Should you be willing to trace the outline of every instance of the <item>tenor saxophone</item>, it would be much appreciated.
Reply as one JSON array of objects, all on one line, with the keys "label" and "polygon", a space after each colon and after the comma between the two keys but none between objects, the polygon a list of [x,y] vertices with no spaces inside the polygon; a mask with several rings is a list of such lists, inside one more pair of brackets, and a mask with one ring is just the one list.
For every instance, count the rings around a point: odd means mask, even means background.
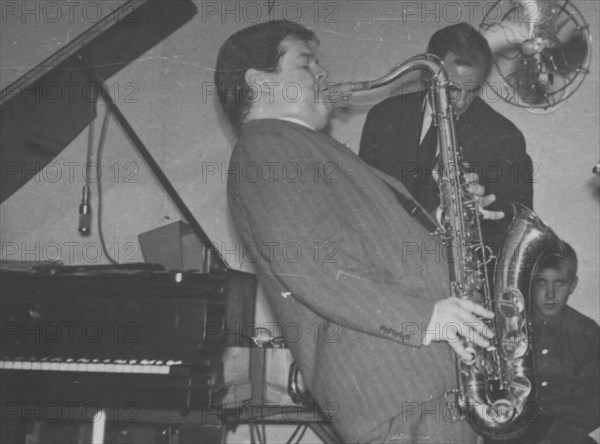
[{"label": "tenor saxophone", "polygon": [[519,204],[513,204],[514,216],[496,263],[493,298],[488,273],[488,262],[493,258],[481,239],[480,212],[477,198],[467,191],[460,148],[457,143],[454,125],[454,117],[448,94],[449,81],[442,62],[435,55],[421,54],[408,60],[383,77],[370,81],[350,82],[333,85],[334,93],[346,100],[353,92],[373,89],[389,84],[412,70],[425,70],[431,75],[431,92],[433,96],[434,122],[438,131],[438,144],[442,162],[438,180],[442,213],[442,223],[438,231],[447,246],[450,269],[450,296],[470,300],[496,313],[493,320],[482,320],[495,334],[490,347],[482,348],[467,340],[463,344],[473,357],[469,361],[456,358],[457,388],[449,389],[445,395],[451,411],[455,411],[460,419],[467,420],[479,434],[497,439],[514,437],[523,433],[536,414],[537,390],[532,345],[530,339],[531,327],[530,322],[529,295],[531,291],[531,277],[542,254],[560,243],[555,234],[530,210]]}]

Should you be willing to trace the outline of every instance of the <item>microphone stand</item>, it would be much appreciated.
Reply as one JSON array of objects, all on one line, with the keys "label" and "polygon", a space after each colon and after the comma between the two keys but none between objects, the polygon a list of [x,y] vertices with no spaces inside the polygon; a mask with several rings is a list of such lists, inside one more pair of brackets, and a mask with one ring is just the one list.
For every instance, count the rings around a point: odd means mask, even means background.
[{"label": "microphone stand", "polygon": [[116,105],[105,85],[104,81],[96,71],[94,71],[95,78],[94,81],[95,85],[98,89],[100,95],[105,102],[109,110],[115,117],[124,131],[128,136],[136,149],[148,165],[179,211],[190,225],[204,246],[204,257],[203,272],[207,273],[215,271],[226,271],[230,268],[227,263],[207,235],[159,166],[120,110]]}]

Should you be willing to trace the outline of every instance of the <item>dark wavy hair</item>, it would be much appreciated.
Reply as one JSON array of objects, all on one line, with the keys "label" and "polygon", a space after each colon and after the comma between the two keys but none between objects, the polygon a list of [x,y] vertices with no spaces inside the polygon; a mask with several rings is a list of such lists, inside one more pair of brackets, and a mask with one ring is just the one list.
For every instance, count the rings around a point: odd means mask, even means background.
[{"label": "dark wavy hair", "polygon": [[266,72],[276,72],[279,67],[279,60],[284,54],[281,47],[282,41],[288,38],[319,44],[319,40],[314,33],[303,26],[286,20],[277,20],[254,25],[239,31],[229,37],[219,50],[214,78],[221,104],[227,117],[235,129],[239,130],[252,104],[253,98],[253,89],[246,83],[245,76],[248,69],[254,69]]},{"label": "dark wavy hair", "polygon": [[456,57],[454,60],[454,64],[471,67],[484,67],[485,78],[489,74],[492,64],[492,52],[485,38],[474,28],[468,23],[463,22],[446,27],[439,30],[433,34],[429,42],[427,52],[436,55],[442,59],[449,53],[453,53]]},{"label": "dark wavy hair", "polygon": [[538,266],[538,271],[540,271],[551,268],[558,269],[563,265],[567,266],[569,271],[569,276],[572,280],[577,276],[578,264],[578,259],[575,250],[567,243],[563,241],[562,244],[563,248],[559,251],[547,254],[542,257]]}]

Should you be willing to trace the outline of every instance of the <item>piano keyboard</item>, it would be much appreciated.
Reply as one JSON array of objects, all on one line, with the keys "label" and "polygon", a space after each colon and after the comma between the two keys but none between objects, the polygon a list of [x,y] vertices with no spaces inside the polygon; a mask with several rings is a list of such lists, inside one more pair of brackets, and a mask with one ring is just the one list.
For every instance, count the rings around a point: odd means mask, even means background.
[{"label": "piano keyboard", "polygon": [[[135,404],[138,409],[187,411],[215,401],[224,394],[221,356],[226,343],[223,339],[230,291],[236,293],[236,298],[254,300],[243,289],[255,290],[255,276],[248,285],[245,279],[229,278],[238,274],[226,273],[203,274],[192,272],[106,269],[92,266],[73,270],[69,267],[51,272],[29,272],[0,270],[2,286],[0,301],[0,321],[2,328],[0,359],[0,374],[2,399],[28,406],[79,403],[90,403],[102,407]],[[247,305],[231,302],[237,310]]]},{"label": "piano keyboard", "polygon": [[35,359],[28,360],[24,358],[0,360],[0,370],[12,370],[66,372],[85,372],[108,373],[135,374],[170,374],[171,370],[174,366],[180,366],[184,364],[181,360],[148,360],[144,359],[140,360],[106,359],[102,360],[98,359],[58,359],[58,358],[35,360]]}]

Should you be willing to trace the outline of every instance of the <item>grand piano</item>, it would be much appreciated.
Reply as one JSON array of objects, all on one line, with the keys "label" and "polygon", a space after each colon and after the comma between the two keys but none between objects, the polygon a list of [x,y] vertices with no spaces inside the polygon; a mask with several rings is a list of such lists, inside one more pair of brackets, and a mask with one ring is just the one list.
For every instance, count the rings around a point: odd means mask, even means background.
[{"label": "grand piano", "polygon": [[[0,92],[0,160],[2,173],[1,202],[10,197],[90,126],[95,114],[95,104],[100,98],[172,200],[201,245],[201,260],[196,270],[171,270],[159,264],[65,265],[57,263],[2,263],[0,304],[2,341],[0,361],[2,416],[2,442],[24,442],[26,425],[40,417],[35,413],[38,406],[94,406],[98,411],[126,405],[152,411],[172,410],[184,415],[208,403],[215,404],[227,389],[223,384],[221,356],[226,346],[249,345],[251,338],[230,333],[240,326],[253,322],[256,279],[254,275],[231,269],[187,207],[111,97],[103,82],[189,21],[198,12],[192,1],[130,0]],[[53,101],[37,101],[35,92],[46,89],[57,84],[74,93]],[[95,85],[98,94],[91,101],[71,99],[87,96],[77,89]],[[88,214],[82,201],[80,232],[85,233]]]}]

